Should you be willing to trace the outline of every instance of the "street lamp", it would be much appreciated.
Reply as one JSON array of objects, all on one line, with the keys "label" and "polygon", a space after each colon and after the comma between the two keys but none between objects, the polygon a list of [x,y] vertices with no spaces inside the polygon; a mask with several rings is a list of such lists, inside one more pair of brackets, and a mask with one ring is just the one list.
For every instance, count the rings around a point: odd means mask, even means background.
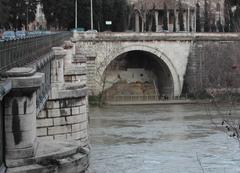
[{"label": "street lamp", "polygon": [[28,16],[28,10],[29,0],[26,0],[25,3],[27,6],[27,14],[26,27],[27,32],[28,30],[28,25],[29,21]]},{"label": "street lamp", "polygon": [[77,21],[78,15],[78,6],[77,8],[78,3],[77,0],[75,0],[75,28],[76,30],[78,26],[76,25],[78,25]]},{"label": "street lamp", "polygon": [[92,0],[90,0],[91,8],[91,30],[93,30],[93,5]]}]

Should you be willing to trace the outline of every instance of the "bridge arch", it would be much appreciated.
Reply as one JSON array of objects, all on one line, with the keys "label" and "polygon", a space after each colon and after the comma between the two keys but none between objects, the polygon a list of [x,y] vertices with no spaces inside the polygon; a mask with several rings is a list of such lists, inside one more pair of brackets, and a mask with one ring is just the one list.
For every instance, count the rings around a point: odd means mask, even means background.
[{"label": "bridge arch", "polygon": [[182,84],[177,71],[173,63],[169,57],[168,57],[160,50],[159,49],[144,45],[130,45],[111,52],[110,53],[108,56],[109,58],[104,66],[103,73],[105,72],[108,67],[114,60],[120,56],[129,52],[138,51],[145,52],[150,54],[154,56],[156,60],[161,61],[168,69],[171,75],[173,86],[172,96],[180,96],[182,91]]}]

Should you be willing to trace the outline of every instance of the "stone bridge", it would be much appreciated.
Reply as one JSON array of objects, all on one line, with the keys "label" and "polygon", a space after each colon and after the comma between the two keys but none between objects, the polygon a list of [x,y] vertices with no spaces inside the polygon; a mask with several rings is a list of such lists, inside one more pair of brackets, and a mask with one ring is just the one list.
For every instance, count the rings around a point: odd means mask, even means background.
[{"label": "stone bridge", "polygon": [[[127,68],[149,68],[155,75],[155,82],[160,94],[165,94],[171,96],[181,96],[185,84],[187,84],[190,90],[194,88],[200,88],[203,86],[194,80],[204,82],[206,75],[203,71],[207,69],[204,60],[210,58],[217,60],[220,55],[215,55],[212,57],[203,52],[214,52],[219,51],[226,55],[232,56],[230,50],[225,49],[231,45],[236,48],[240,39],[239,34],[228,34],[206,33],[111,33],[107,32],[105,33],[76,33],[73,40],[76,44],[76,56],[83,56],[80,54],[85,53],[88,58],[88,85],[95,95],[102,91],[103,85],[107,88],[112,86],[105,86],[104,81],[109,76],[106,71],[109,70],[113,74],[115,70],[119,79],[121,72],[122,66],[117,69],[111,70],[111,64],[121,64],[121,59],[124,59],[130,63],[125,63],[125,72]],[[116,78],[111,76],[108,82],[112,82],[117,81]],[[136,66],[139,61],[144,61],[145,67],[144,65]],[[134,73],[128,75],[129,78],[137,74],[133,72]],[[135,57],[134,61],[130,60]],[[238,58],[234,55],[236,60]],[[130,81],[131,79],[126,79]]]},{"label": "stone bridge", "polygon": [[1,75],[0,88],[0,173],[45,172],[78,173],[84,173],[88,168],[89,163],[88,160],[89,146],[87,129],[88,125],[87,108],[88,106],[86,82],[86,74],[83,67],[86,62],[73,63],[74,46],[70,41],[71,33],[64,32],[44,36],[0,43],[0,55],[1,59],[0,68]]},{"label": "stone bridge", "polygon": [[[27,39],[0,43],[0,72],[1,76],[0,85],[0,172],[14,173],[23,172],[36,172],[83,173],[87,171],[89,164],[89,144],[87,126],[88,128],[88,86],[94,95],[111,88],[117,83],[120,85],[126,81],[138,87],[139,81],[144,83],[152,93],[146,93],[147,99],[150,94],[155,93],[155,95],[180,96],[183,92],[192,93],[208,88],[223,88],[228,86],[240,88],[240,60],[239,55],[240,39],[239,34],[216,34],[166,33],[87,33],[75,33],[72,41],[66,41],[72,36],[68,33],[62,33]],[[124,89],[120,92],[131,94],[128,90]]]}]

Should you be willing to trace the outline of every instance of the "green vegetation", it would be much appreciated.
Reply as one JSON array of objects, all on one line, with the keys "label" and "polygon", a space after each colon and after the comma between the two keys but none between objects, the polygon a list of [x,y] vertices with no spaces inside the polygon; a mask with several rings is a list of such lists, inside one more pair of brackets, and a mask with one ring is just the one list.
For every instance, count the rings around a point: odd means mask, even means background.
[{"label": "green vegetation", "polygon": [[[93,7],[94,25],[94,29],[100,31],[104,31],[109,29],[113,31],[123,31],[127,29],[128,11],[129,8],[126,0],[93,0]],[[75,5],[75,1],[73,0],[68,1],[64,0],[42,0],[43,5],[43,9],[48,23],[48,27],[53,26],[57,29],[67,29],[74,28]],[[78,0],[78,23],[79,27],[82,27],[86,30],[90,29],[90,0]],[[112,21],[112,26],[109,28],[105,25],[105,21]]]},{"label": "green vegetation", "polygon": [[163,30],[168,30],[168,11],[166,3],[164,1],[164,9],[163,22]]},{"label": "green vegetation", "polygon": [[207,2],[207,0],[205,0],[204,7],[204,32],[209,32],[210,30],[210,25],[209,22],[210,24],[209,13],[209,6]]},{"label": "green vegetation", "polygon": [[176,15],[174,13],[174,19],[173,23],[174,21],[173,26],[173,32],[176,32]]},{"label": "green vegetation", "polygon": [[201,28],[200,17],[200,6],[198,2],[196,5],[196,32],[201,32]]},{"label": "green vegetation", "polygon": [[[94,29],[100,31],[104,31],[110,29],[114,31],[123,31],[127,30],[128,20],[129,16],[130,8],[126,0],[93,0],[94,24]],[[18,29],[16,30],[26,27],[27,19],[27,10],[29,23],[34,21],[35,17],[37,4],[39,0],[0,0],[0,28],[11,29],[11,30]],[[74,28],[75,10],[75,0],[40,0],[43,5],[43,9],[47,22],[48,28],[53,27],[56,29],[63,30]],[[82,27],[86,30],[90,29],[90,0],[78,0],[78,26]],[[109,28],[105,25],[105,21],[112,21],[112,26]]]},{"label": "green vegetation", "polygon": [[89,96],[88,99],[90,105],[95,106],[99,106],[101,102],[101,95],[97,95],[99,96]]},{"label": "green vegetation", "polygon": [[184,27],[183,11],[181,0],[179,0],[179,13],[178,17],[179,21],[179,27],[180,31],[184,31],[185,30]]},{"label": "green vegetation", "polygon": [[0,0],[0,28],[13,29],[20,29],[24,27],[25,26],[26,28],[27,19],[27,15],[29,23],[33,21],[35,18],[36,9],[38,0],[14,0]]}]

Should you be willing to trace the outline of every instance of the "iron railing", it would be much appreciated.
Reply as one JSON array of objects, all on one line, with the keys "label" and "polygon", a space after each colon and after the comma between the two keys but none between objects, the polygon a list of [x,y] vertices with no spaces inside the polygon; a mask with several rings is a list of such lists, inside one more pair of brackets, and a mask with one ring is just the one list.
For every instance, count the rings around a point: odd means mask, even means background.
[{"label": "iron railing", "polygon": [[50,52],[52,47],[59,46],[63,43],[63,41],[68,39],[72,36],[70,32],[59,32],[53,34],[36,37],[17,40],[12,41],[0,42],[0,73],[1,73],[10,69],[14,67],[18,67],[23,66],[31,62],[40,58],[46,54]]},{"label": "iron railing", "polygon": [[183,97],[170,97],[166,96],[152,95],[127,95],[129,96],[125,95],[115,95],[117,96],[105,97],[105,100],[108,102],[117,102],[121,103],[128,102],[134,103],[135,102],[154,102],[170,100],[187,100],[187,96]]},{"label": "iron railing", "polygon": [[[37,109],[37,114],[41,111],[44,106],[44,105],[48,98],[51,87],[51,59],[44,64],[41,64],[43,65],[37,67],[37,71],[44,74],[44,80],[40,87],[37,91],[36,103]],[[52,53],[47,56],[54,56],[53,53]]]},{"label": "iron railing", "polygon": [[4,131],[3,126],[3,116],[2,107],[2,103],[0,100],[0,173],[3,172],[3,157],[4,159],[3,154],[4,154],[3,147],[4,143],[3,136],[3,129]]}]

